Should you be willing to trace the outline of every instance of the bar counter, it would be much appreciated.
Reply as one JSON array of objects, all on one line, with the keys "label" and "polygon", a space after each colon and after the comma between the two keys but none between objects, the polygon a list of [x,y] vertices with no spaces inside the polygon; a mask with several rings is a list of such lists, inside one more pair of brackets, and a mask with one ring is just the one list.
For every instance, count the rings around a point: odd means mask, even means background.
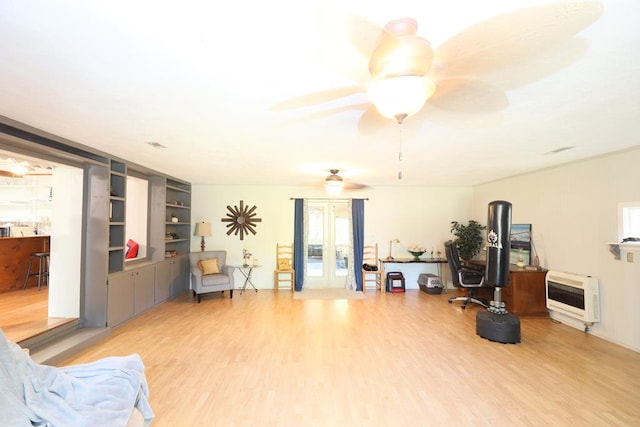
[{"label": "bar counter", "polygon": [[[23,287],[31,254],[37,252],[48,252],[50,248],[50,236],[41,236],[13,237],[6,237],[0,238],[0,293],[21,290]],[[37,279],[33,278],[28,281],[27,287],[37,287]],[[37,266],[32,267],[33,271],[37,270]]]}]

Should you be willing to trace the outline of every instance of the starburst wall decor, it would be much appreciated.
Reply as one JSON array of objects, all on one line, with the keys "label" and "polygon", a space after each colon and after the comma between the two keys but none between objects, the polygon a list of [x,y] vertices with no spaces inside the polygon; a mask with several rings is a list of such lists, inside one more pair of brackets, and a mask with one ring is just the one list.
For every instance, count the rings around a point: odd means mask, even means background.
[{"label": "starburst wall decor", "polygon": [[261,222],[262,218],[255,218],[257,206],[254,206],[248,210],[248,206],[244,206],[243,200],[240,200],[239,209],[237,205],[232,206],[227,205],[227,210],[226,217],[222,218],[221,221],[229,223],[225,226],[228,228],[226,235],[230,235],[233,233],[240,236],[240,240],[244,240],[244,235],[250,232],[255,236],[256,232],[255,228],[257,222]]}]

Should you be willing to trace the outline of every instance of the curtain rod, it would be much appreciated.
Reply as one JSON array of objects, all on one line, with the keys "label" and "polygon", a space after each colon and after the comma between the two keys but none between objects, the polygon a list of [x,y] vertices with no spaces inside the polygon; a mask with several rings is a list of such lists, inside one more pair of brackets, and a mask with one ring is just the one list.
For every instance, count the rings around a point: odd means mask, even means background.
[{"label": "curtain rod", "polygon": [[[315,201],[347,201],[355,198],[301,198],[306,200]],[[368,198],[361,198],[359,199],[367,201],[370,199]],[[293,197],[290,197],[290,200],[294,200],[298,198]]]}]

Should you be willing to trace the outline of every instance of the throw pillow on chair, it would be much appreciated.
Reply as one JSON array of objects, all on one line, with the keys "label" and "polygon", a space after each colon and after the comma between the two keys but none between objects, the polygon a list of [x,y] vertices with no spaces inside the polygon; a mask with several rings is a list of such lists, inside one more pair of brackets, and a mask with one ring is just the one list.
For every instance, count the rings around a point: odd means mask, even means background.
[{"label": "throw pillow on chair", "polygon": [[216,274],[220,274],[220,268],[218,262],[218,258],[212,258],[210,259],[206,259],[198,261],[198,266],[202,272],[203,275]]}]

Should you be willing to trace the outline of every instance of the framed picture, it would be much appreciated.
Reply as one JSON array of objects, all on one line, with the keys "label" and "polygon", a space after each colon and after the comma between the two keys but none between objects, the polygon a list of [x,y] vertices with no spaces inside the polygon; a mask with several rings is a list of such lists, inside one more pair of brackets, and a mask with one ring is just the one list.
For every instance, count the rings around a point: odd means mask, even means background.
[{"label": "framed picture", "polygon": [[532,228],[531,224],[511,224],[510,249],[510,264],[516,264],[521,260],[526,265],[531,265],[531,238]]}]

